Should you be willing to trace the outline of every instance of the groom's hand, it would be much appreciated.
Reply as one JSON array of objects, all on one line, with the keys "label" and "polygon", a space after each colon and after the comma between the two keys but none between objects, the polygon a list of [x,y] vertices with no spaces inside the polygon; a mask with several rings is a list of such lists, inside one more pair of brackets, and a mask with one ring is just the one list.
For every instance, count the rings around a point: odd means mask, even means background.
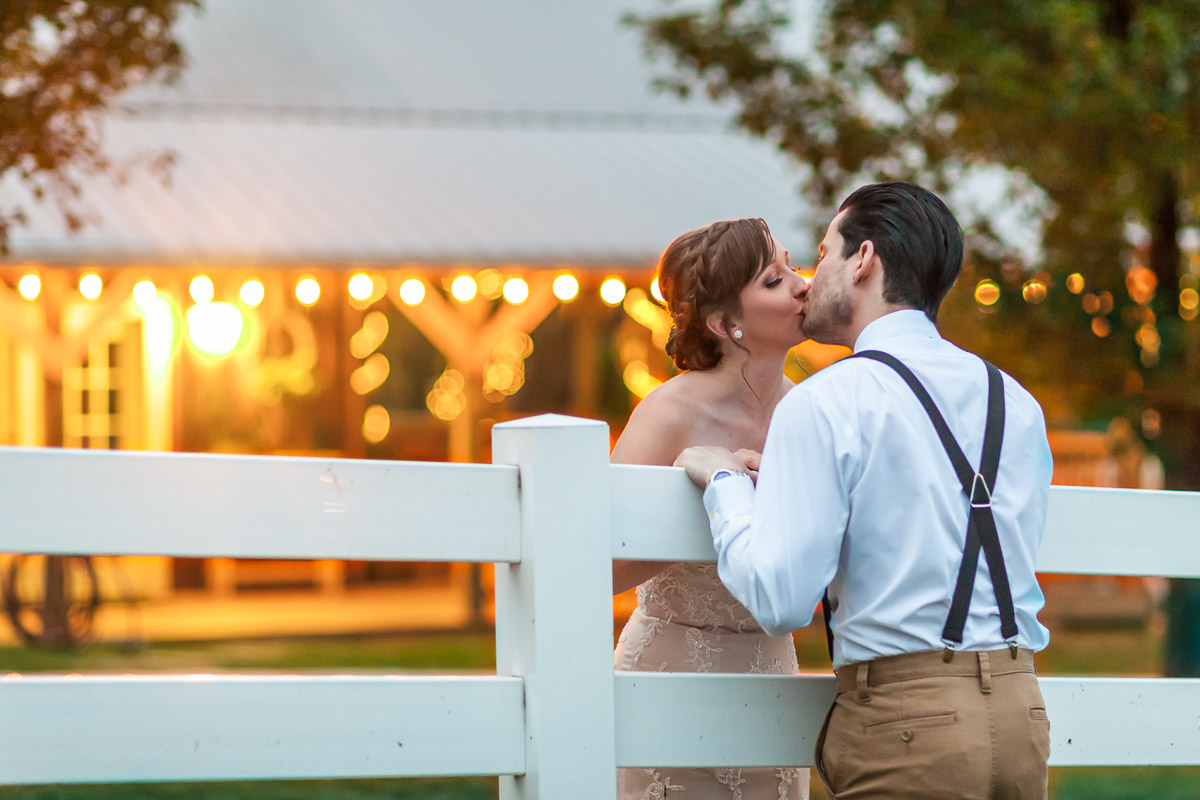
[{"label": "groom's hand", "polygon": [[734,454],[724,447],[710,446],[691,446],[682,451],[674,462],[674,466],[683,467],[692,481],[699,487],[704,488],[712,474],[720,469],[726,469],[747,472],[746,464]]}]

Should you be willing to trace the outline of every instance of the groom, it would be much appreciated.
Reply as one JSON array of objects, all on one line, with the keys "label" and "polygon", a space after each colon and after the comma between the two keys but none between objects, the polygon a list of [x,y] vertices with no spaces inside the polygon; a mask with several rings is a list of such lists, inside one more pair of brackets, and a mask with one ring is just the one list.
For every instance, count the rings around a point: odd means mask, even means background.
[{"label": "groom", "polygon": [[1048,643],[1048,631],[1035,618],[1044,601],[1033,570],[1044,527],[1052,465],[1041,407],[1015,380],[941,338],[935,325],[940,304],[962,270],[962,236],[957,222],[938,196],[908,183],[863,186],[846,199],[820,245],[820,261],[805,300],[803,332],[816,341],[853,347],[854,355],[807,379],[786,395],[774,411],[755,487],[743,462],[721,447],[689,447],[675,461],[703,488],[722,581],[768,631],[779,636],[808,625],[827,585],[837,694],[816,746],[816,765],[831,798],[1046,798],[1050,727],[1034,671],[1033,654]]}]

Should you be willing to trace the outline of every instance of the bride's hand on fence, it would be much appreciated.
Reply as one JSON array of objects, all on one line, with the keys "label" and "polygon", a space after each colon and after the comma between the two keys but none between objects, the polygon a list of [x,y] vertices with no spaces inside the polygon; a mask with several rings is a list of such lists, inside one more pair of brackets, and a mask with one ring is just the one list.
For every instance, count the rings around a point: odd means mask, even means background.
[{"label": "bride's hand on fence", "polygon": [[742,461],[745,465],[745,470],[756,483],[761,457],[761,453],[755,450],[743,448],[736,451],[733,455]]},{"label": "bride's hand on fence", "polygon": [[746,467],[740,458],[724,447],[712,446],[692,446],[683,450],[675,460],[673,466],[685,468],[690,479],[699,487],[704,488],[712,474],[721,468],[737,471],[745,471]]}]

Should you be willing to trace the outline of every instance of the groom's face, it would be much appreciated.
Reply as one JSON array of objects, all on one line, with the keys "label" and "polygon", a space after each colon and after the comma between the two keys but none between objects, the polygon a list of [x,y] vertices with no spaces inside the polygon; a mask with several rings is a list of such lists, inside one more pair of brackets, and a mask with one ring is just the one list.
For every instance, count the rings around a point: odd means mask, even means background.
[{"label": "groom's face", "polygon": [[820,260],[808,289],[805,305],[803,332],[807,337],[822,343],[833,344],[848,344],[843,341],[852,322],[853,308],[850,292],[853,264],[857,258],[857,253],[852,253],[849,258],[843,257],[844,240],[838,228],[840,222],[846,212],[841,212],[831,222],[819,247]]}]

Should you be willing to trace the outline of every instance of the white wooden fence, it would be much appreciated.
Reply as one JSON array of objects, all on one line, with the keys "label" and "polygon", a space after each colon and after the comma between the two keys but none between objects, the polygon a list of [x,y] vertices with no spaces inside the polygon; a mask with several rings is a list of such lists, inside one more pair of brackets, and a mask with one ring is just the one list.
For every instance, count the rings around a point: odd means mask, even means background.
[{"label": "white wooden fence", "polygon": [[[497,676],[490,677],[324,676],[10,676],[0,681],[0,784],[499,774],[504,798],[608,800],[615,794],[614,766],[810,765],[814,738],[834,689],[833,677],[612,673],[611,559],[714,560],[699,495],[679,469],[609,465],[605,424],[553,415],[497,425],[493,433],[494,465],[477,465],[23,449],[0,449],[0,552],[38,553],[496,562],[497,573]],[[1042,678],[1051,724],[1053,765],[1200,765],[1200,679]],[[1043,572],[1200,577],[1200,494],[1055,487],[1039,567]]]}]

